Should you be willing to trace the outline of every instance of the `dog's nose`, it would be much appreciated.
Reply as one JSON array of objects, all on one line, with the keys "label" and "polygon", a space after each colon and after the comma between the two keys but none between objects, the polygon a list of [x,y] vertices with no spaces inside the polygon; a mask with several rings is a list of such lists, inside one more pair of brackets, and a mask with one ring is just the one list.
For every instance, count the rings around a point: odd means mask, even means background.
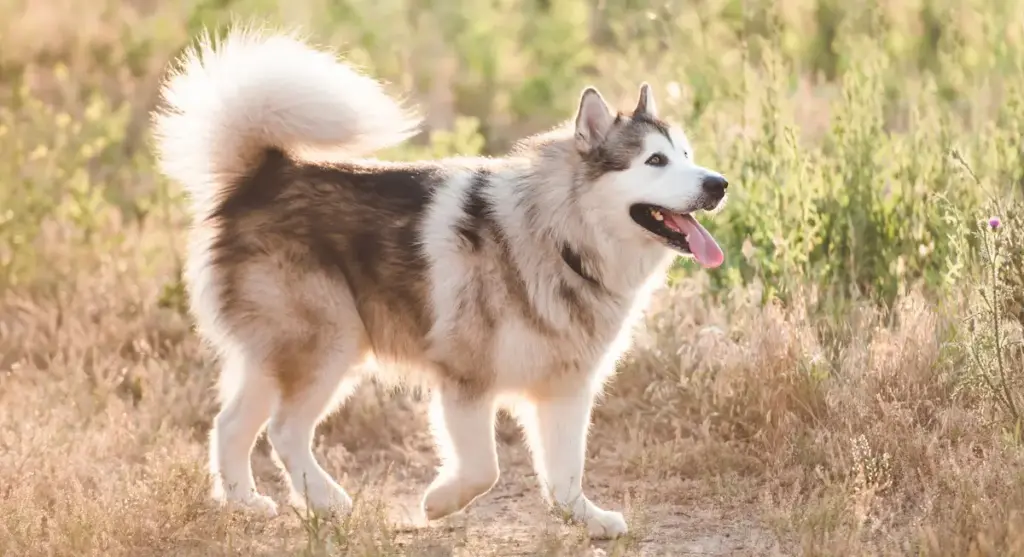
[{"label": "dog's nose", "polygon": [[728,182],[724,177],[717,175],[705,177],[702,182],[702,188],[709,194],[719,196],[723,196],[728,186]]}]

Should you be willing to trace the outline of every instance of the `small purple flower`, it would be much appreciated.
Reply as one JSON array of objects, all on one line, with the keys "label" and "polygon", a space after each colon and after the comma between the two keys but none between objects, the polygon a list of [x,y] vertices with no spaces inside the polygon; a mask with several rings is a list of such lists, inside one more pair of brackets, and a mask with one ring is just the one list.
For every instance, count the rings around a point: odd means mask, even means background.
[{"label": "small purple flower", "polygon": [[997,216],[992,216],[988,221],[990,228],[994,230],[1001,228],[1001,219]]}]

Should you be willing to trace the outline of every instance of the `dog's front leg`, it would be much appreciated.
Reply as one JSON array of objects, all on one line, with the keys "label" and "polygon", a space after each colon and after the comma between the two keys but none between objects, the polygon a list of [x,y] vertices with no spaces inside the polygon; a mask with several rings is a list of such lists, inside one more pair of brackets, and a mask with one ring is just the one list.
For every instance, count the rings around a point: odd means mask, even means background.
[{"label": "dog's front leg", "polygon": [[427,520],[436,520],[460,511],[491,489],[500,478],[494,434],[495,410],[493,397],[467,394],[454,385],[445,385],[434,391],[431,406],[430,419],[442,464],[437,476],[427,490],[422,501],[422,507]]},{"label": "dog's front leg", "polygon": [[517,413],[526,433],[533,457],[535,467],[546,500],[558,510],[567,513],[573,520],[587,525],[591,537],[614,538],[627,532],[627,526],[621,513],[601,509],[583,495],[582,486],[586,445],[594,394],[585,389],[536,398]]}]

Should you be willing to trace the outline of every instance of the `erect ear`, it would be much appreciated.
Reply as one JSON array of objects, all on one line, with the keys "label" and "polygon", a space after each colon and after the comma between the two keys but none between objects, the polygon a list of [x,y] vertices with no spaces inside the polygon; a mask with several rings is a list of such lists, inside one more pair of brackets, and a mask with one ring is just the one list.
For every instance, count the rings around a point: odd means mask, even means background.
[{"label": "erect ear", "polygon": [[587,152],[600,144],[610,130],[614,122],[614,117],[606,102],[596,88],[588,87],[582,92],[575,122],[575,136],[577,147],[583,152]]},{"label": "erect ear", "polygon": [[646,115],[651,117],[655,117],[657,113],[657,108],[652,90],[648,83],[643,82],[640,87],[638,102],[633,114],[635,116]]}]

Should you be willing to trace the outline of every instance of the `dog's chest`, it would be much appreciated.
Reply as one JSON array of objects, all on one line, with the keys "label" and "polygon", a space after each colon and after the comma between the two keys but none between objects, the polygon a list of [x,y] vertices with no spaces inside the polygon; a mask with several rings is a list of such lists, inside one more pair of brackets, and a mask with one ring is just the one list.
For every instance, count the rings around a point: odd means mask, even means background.
[{"label": "dog's chest", "polygon": [[628,338],[627,312],[618,311],[614,308],[600,308],[604,311],[590,313],[590,320],[585,327],[574,321],[580,317],[564,314],[561,320],[562,327],[547,330],[517,316],[509,316],[498,323],[490,346],[493,365],[499,383],[510,388],[527,388],[555,377],[573,376],[586,377],[601,373],[602,364],[610,357],[615,359],[623,348],[621,344],[624,332]]}]

